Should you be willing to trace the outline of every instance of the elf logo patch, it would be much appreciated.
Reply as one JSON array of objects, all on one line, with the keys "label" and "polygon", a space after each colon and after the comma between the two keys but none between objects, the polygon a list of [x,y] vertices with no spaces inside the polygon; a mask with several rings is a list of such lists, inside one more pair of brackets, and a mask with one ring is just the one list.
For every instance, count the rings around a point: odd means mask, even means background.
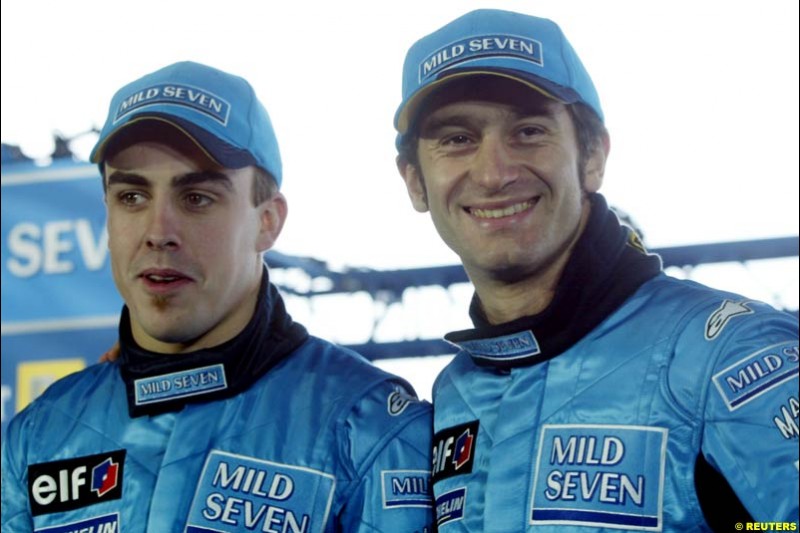
[{"label": "elf logo patch", "polygon": [[463,466],[468,463],[472,456],[472,449],[474,438],[469,427],[456,439],[455,449],[454,466],[455,470],[459,470]]},{"label": "elf logo patch", "polygon": [[122,495],[122,481],[126,450],[117,450],[105,453],[58,461],[29,465],[28,470],[28,488],[32,516],[73,510],[106,501],[120,499]]},{"label": "elf logo patch", "polygon": [[434,483],[450,477],[462,474],[471,473],[474,460],[474,452],[479,425],[479,420],[448,428],[436,433],[434,437],[432,478]]},{"label": "elf logo patch", "polygon": [[115,461],[110,457],[102,463],[94,468],[92,472],[92,490],[96,493],[97,497],[102,497],[110,491],[117,487],[118,481],[118,477],[119,463]]}]

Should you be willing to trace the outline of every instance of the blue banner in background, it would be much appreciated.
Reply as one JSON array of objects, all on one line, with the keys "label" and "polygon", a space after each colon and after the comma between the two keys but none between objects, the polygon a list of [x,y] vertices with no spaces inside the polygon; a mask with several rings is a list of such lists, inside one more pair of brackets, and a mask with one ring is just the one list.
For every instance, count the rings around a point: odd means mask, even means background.
[{"label": "blue banner in background", "polygon": [[113,283],[108,255],[102,186],[96,165],[59,160],[45,168],[29,162],[2,165],[2,434],[9,419],[56,379],[94,363],[116,338],[116,327],[122,303]]}]

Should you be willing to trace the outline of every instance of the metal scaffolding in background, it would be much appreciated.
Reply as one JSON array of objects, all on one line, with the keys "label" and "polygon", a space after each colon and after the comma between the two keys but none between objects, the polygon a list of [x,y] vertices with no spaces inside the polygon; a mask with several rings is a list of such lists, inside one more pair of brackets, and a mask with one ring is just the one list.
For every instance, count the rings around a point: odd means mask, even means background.
[{"label": "metal scaffolding in background", "polygon": [[[313,258],[289,256],[275,251],[266,253],[266,262],[273,271],[277,269],[300,271],[305,277],[302,286],[283,281],[276,281],[276,285],[286,294],[307,298],[339,294],[366,293],[375,301],[387,303],[402,303],[406,289],[430,286],[437,286],[446,289],[454,285],[469,282],[462,265],[454,265],[396,270],[379,270],[360,268],[349,268],[339,272],[330,270],[324,262]],[[684,269],[701,265],[730,262],[744,263],[750,261],[797,257],[799,253],[799,240],[797,236],[767,239],[703,244],[650,249],[650,253],[660,254],[665,268],[675,267]],[[386,342],[378,342],[372,339],[365,343],[348,345],[372,360],[413,356],[439,355],[453,353],[455,348],[441,339],[421,339]],[[785,310],[797,315],[797,309]]]}]

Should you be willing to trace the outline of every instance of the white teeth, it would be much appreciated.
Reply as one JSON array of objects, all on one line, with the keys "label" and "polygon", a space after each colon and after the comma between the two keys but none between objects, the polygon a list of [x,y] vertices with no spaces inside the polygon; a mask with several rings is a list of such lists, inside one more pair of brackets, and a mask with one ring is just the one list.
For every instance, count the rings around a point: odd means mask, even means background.
[{"label": "white teeth", "polygon": [[148,279],[158,282],[169,282],[177,280],[177,277],[167,276],[152,275],[148,275]]},{"label": "white teeth", "polygon": [[471,208],[469,212],[479,218],[500,218],[514,215],[530,208],[532,205],[532,201],[526,201],[501,209],[485,209]]}]

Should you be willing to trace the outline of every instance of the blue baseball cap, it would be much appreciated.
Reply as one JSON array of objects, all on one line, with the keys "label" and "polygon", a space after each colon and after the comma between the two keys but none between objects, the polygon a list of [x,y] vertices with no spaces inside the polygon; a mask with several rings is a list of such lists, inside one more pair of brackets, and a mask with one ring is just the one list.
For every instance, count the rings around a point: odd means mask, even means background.
[{"label": "blue baseball cap", "polygon": [[403,69],[402,101],[395,115],[394,124],[401,137],[408,132],[421,105],[432,92],[450,81],[472,75],[493,75],[513,79],[549,97],[566,104],[583,102],[595,111],[602,121],[603,115],[598,95],[591,79],[576,53],[557,24],[547,19],[502,10],[482,9],[465,14],[416,42],[407,53]]},{"label": "blue baseball cap", "polygon": [[148,120],[163,121],[180,130],[197,144],[206,154],[223,167],[233,169],[254,165],[266,170],[280,187],[282,179],[282,166],[278,144],[268,113],[257,97],[252,87],[245,79],[202,64],[187,61],[173,64],[139,78],[118,90],[112,99],[106,121],[90,157],[90,161],[102,165],[109,142],[123,129],[133,124]]}]

